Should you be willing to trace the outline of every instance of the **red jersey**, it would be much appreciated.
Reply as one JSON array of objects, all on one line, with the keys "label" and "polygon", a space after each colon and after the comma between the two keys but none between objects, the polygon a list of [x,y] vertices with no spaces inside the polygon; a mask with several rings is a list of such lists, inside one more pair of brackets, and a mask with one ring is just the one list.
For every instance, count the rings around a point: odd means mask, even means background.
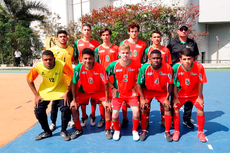
[{"label": "red jersey", "polygon": [[95,93],[104,90],[104,85],[108,83],[108,80],[105,69],[104,68],[102,65],[96,62],[95,61],[93,68],[90,70],[86,69],[83,63],[79,63],[75,68],[74,70],[74,74],[72,80],[73,83],[77,84],[80,79],[80,86],[78,90],[78,91],[84,93]]},{"label": "red jersey", "polygon": [[186,71],[181,63],[178,63],[174,64],[173,68],[174,76],[174,84],[177,85],[178,91],[178,97],[181,98],[185,98],[194,97],[198,96],[198,84],[201,83],[206,83],[207,81],[207,80],[204,68],[200,63],[193,61],[192,69],[190,71]]},{"label": "red jersey", "polygon": [[91,40],[90,42],[82,40],[83,39],[81,39],[77,40],[74,44],[74,57],[75,59],[78,58],[79,62],[82,62],[82,50],[85,48],[89,48],[93,50],[94,51],[96,47],[98,47],[100,45],[98,41],[94,40]]},{"label": "red jersey", "polygon": [[120,64],[119,60],[118,60],[109,64],[109,65],[106,70],[108,75],[108,76],[113,75],[114,77],[114,84],[113,82],[114,87],[118,89],[118,92],[116,97],[121,98],[129,98],[131,95],[132,97],[132,90],[133,88],[136,84],[136,77],[138,73],[139,69],[141,65],[138,65],[133,59],[128,66],[124,66]]},{"label": "red jersey", "polygon": [[172,74],[172,67],[168,64],[163,62],[160,68],[156,70],[152,68],[151,63],[146,63],[140,68],[139,73],[137,83],[138,84],[145,88],[149,90],[160,91],[168,92],[167,91],[167,84],[171,84],[173,83]]},{"label": "red jersey", "polygon": [[142,62],[143,56],[144,55],[144,51],[146,47],[146,45],[144,41],[140,40],[139,40],[135,43],[129,42],[127,38],[126,40],[124,40],[119,44],[123,44],[124,43],[130,45],[130,59],[132,59],[138,62],[139,66]]}]

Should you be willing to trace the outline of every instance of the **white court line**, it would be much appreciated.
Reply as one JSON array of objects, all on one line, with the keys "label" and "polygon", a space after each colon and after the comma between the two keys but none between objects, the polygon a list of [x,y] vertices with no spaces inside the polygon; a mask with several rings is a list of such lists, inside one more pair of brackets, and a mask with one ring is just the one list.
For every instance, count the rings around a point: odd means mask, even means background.
[{"label": "white court line", "polygon": [[213,150],[213,148],[211,144],[209,144],[207,145],[210,150]]}]

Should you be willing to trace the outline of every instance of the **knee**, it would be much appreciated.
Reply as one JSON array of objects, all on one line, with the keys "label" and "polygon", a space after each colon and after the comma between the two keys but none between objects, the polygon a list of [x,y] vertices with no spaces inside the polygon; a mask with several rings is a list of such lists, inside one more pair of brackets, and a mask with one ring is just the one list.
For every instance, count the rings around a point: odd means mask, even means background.
[{"label": "knee", "polygon": [[139,118],[140,114],[139,113],[139,109],[137,108],[138,109],[134,109],[133,112],[133,117],[135,118]]},{"label": "knee", "polygon": [[118,118],[119,116],[119,111],[113,111],[112,116],[112,118]]}]

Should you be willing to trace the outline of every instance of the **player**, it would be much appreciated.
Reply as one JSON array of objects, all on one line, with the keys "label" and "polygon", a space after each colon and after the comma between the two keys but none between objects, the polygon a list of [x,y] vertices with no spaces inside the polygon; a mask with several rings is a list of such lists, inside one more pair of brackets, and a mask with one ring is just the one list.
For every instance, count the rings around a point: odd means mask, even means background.
[{"label": "player", "polygon": [[[110,130],[111,122],[111,104],[109,100],[109,89],[107,76],[104,67],[100,64],[94,61],[94,54],[93,50],[89,48],[85,48],[82,52],[82,63],[80,63],[75,67],[72,82],[73,82],[72,87],[73,101],[72,101],[70,106],[72,113],[76,129],[76,131],[71,135],[71,139],[75,139],[83,133],[83,131],[80,124],[79,117],[79,112],[78,110],[79,106],[83,105],[87,105],[89,101],[87,100],[91,97],[95,99],[96,100],[100,100],[105,108],[105,134],[107,139],[112,139],[112,134]],[[79,90],[75,90],[77,89],[77,82],[78,84],[80,80],[80,85],[78,89]]]},{"label": "player", "polygon": [[[119,47],[116,45],[112,44],[110,40],[112,33],[112,32],[109,28],[105,27],[103,27],[100,31],[100,35],[103,41],[103,44],[102,44],[95,49],[95,61],[100,63],[104,66],[105,70],[109,64],[114,61],[118,59],[118,55]],[[105,122],[105,118],[104,113],[105,111],[103,105],[99,104],[99,108],[101,116],[101,119],[97,125],[97,127],[101,127],[103,126]],[[112,83],[113,83],[113,78],[112,76],[109,78]]]},{"label": "player", "polygon": [[[35,96],[35,110],[34,110],[36,117],[38,120],[41,126],[44,131],[35,138],[35,140],[38,140],[52,136],[52,132],[50,129],[48,124],[46,110],[49,103],[52,100],[56,102],[60,108],[61,113],[62,113],[61,117],[62,121],[61,133],[60,134],[63,138],[64,140],[69,141],[70,137],[67,131],[66,132],[67,125],[71,118],[71,112],[66,102],[67,93],[68,86],[65,80],[65,78],[63,74],[65,74],[71,78],[73,74],[73,72],[71,68],[65,63],[61,61],[55,59],[53,53],[49,50],[47,50],[42,53],[42,62],[39,62],[36,67],[32,68],[28,74],[27,77],[27,82],[30,88],[31,89]],[[34,84],[34,80],[36,79],[38,75],[41,75],[43,79],[37,92]]]},{"label": "player", "polygon": [[[171,121],[172,120],[171,113],[170,109],[171,107],[169,99],[171,92],[172,94],[173,88],[172,69],[170,65],[162,62],[162,56],[160,51],[158,50],[153,50],[149,55],[149,59],[150,63],[145,63],[140,69],[137,82],[137,86],[140,96],[141,121],[142,133],[140,136],[140,140],[144,141],[146,139],[147,135],[146,129],[148,121],[147,116],[147,112],[150,112],[150,103],[152,100],[154,98],[160,102],[164,107],[164,115],[166,123],[165,124],[165,132],[166,140],[170,142],[172,141],[172,137],[170,133]],[[168,84],[168,89],[167,87]]]},{"label": "player", "polygon": [[[149,47],[145,50],[145,54],[144,61],[147,62],[149,58],[151,52],[156,49],[160,51],[162,56],[162,63],[167,63],[171,65],[172,64],[171,55],[169,49],[166,47],[161,45],[161,41],[162,35],[160,31],[156,30],[154,31],[153,31],[151,39],[153,41],[153,45]],[[164,117],[164,107],[162,103],[160,103],[161,119],[161,124],[163,127],[165,122]]]},{"label": "player", "polygon": [[[129,36],[130,36],[129,39],[124,40],[119,44],[126,44],[130,45],[130,59],[135,60],[139,66],[142,62],[143,56],[144,55],[144,51],[146,47],[146,45],[144,41],[138,39],[138,35],[140,27],[138,23],[134,22],[132,22],[128,24],[128,28],[127,28]],[[122,105],[123,119],[123,121],[121,126],[122,128],[126,128],[128,124],[127,111],[127,106],[124,102]]]},{"label": "player", "polygon": [[179,111],[180,107],[184,105],[187,101],[191,101],[193,105],[197,108],[197,112],[198,132],[198,136],[201,142],[206,142],[205,134],[203,133],[204,121],[205,121],[204,114],[203,87],[203,83],[207,82],[205,71],[203,67],[200,63],[194,61],[193,53],[192,53],[191,49],[187,48],[185,48],[181,51],[180,62],[181,63],[178,63],[173,66],[174,78],[174,100],[173,98],[174,106],[174,118],[173,116],[174,127],[175,131],[173,135],[173,139],[174,141],[178,141],[180,136],[179,127],[180,117],[180,113]]},{"label": "player", "polygon": [[[91,25],[89,24],[83,24],[82,30],[83,38],[78,40],[74,43],[74,56],[77,60],[78,58],[78,62],[82,62],[82,50],[85,48],[89,48],[93,50],[94,51],[96,47],[98,47],[100,45],[98,41],[94,40],[91,39],[91,34],[92,30],[91,29]],[[91,126],[95,126],[95,119],[96,103],[94,99],[91,99],[91,107],[90,124]],[[86,122],[88,118],[88,115],[86,113],[86,109],[85,105],[83,105],[81,106],[82,114],[82,122],[81,126],[86,126]]]},{"label": "player", "polygon": [[[197,60],[199,53],[198,47],[196,42],[192,39],[188,38],[189,32],[188,25],[186,24],[180,24],[177,30],[178,38],[175,39],[168,43],[167,47],[170,51],[172,58],[172,65],[173,65],[180,61],[180,53],[183,48],[190,48],[192,52],[193,59],[196,60]],[[190,120],[191,118],[193,105],[189,100],[184,106],[183,123],[183,124],[189,128],[193,129],[194,127]],[[170,96],[173,97],[173,96],[174,95]]]},{"label": "player", "polygon": [[[72,69],[72,62],[76,61],[75,60],[73,56],[73,53],[74,51],[72,47],[67,45],[68,38],[67,33],[65,30],[58,30],[57,35],[57,37],[58,45],[55,46],[50,49],[53,53],[55,58],[56,59],[60,60],[64,62]],[[59,101],[54,101],[52,102],[51,113],[51,120],[52,122],[50,126],[49,126],[52,132],[53,131],[56,129],[56,122],[57,118],[58,108]],[[71,77],[70,79],[67,75],[66,79],[65,79],[69,87],[71,81]],[[74,128],[74,124],[73,122],[69,122],[69,125],[73,128]]]},{"label": "player", "polygon": [[138,70],[140,66],[136,61],[129,58],[130,56],[130,46],[126,44],[121,44],[119,48],[119,53],[120,59],[109,64],[109,65],[106,70],[108,75],[108,76],[113,75],[114,77],[114,83],[110,85],[110,86],[112,90],[112,110],[113,108],[112,117],[112,122],[114,126],[114,130],[113,139],[115,140],[119,140],[120,136],[119,117],[119,110],[121,106],[123,101],[125,101],[131,108],[133,115],[133,131],[132,129],[133,139],[135,141],[139,140],[139,135],[137,131],[137,130],[139,123],[139,107],[138,100],[136,92],[136,77],[138,73]]}]

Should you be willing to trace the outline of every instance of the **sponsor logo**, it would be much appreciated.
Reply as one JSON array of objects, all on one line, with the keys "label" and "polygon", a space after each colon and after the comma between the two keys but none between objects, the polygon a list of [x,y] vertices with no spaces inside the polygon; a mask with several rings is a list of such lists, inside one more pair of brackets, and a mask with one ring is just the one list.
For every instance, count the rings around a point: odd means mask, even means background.
[{"label": "sponsor logo", "polygon": [[153,73],[152,72],[148,72],[147,75],[153,75]]},{"label": "sponsor logo", "polygon": [[116,72],[122,72],[122,69],[117,69]]},{"label": "sponsor logo", "polygon": [[99,53],[105,52],[105,50],[100,50]]},{"label": "sponsor logo", "polygon": [[159,75],[168,75],[166,73],[160,72],[159,71]]},{"label": "sponsor logo", "polygon": [[142,46],[136,44],[136,48],[142,48]]},{"label": "sponsor logo", "polygon": [[87,72],[86,71],[82,71],[82,74],[87,74]]},{"label": "sponsor logo", "polygon": [[112,53],[114,53],[115,52],[115,50],[114,52],[111,48],[110,51]]},{"label": "sponsor logo", "polygon": [[190,75],[194,75],[194,76],[198,74],[196,73],[191,72]]},{"label": "sponsor logo", "polygon": [[178,75],[184,75],[184,72],[179,72]]},{"label": "sponsor logo", "polygon": [[161,54],[167,54],[165,52],[161,51]]},{"label": "sponsor logo", "polygon": [[79,46],[84,46],[84,44],[79,44]]},{"label": "sponsor logo", "polygon": [[56,71],[55,75],[61,74],[57,72]]},{"label": "sponsor logo", "polygon": [[96,47],[94,45],[91,44],[88,46],[92,47]]},{"label": "sponsor logo", "polygon": [[190,85],[190,79],[186,78],[188,79],[185,79],[185,85]]},{"label": "sponsor logo", "polygon": [[44,71],[43,73],[42,71],[42,75],[45,75]]},{"label": "sponsor logo", "polygon": [[94,76],[95,75],[99,75],[100,74],[93,71]]},{"label": "sponsor logo", "polygon": [[135,71],[135,69],[128,68],[128,71]]}]

